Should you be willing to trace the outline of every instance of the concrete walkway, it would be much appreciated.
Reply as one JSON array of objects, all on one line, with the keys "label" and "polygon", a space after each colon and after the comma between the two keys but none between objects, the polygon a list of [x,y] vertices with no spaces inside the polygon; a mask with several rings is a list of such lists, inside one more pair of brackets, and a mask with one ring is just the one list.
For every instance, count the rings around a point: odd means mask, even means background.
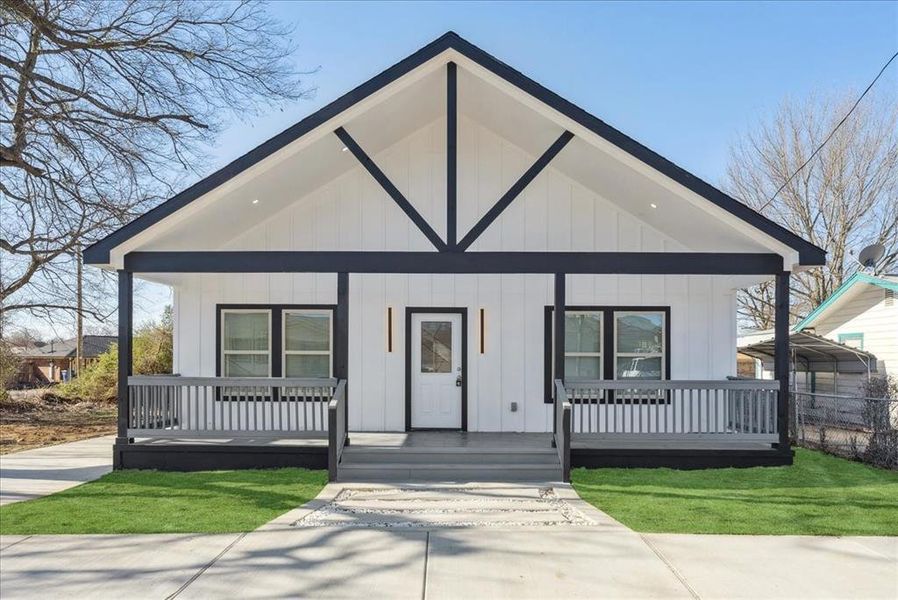
[{"label": "concrete walkway", "polygon": [[639,535],[581,501],[570,488],[482,484],[459,486],[327,486],[317,499],[250,533],[221,535],[17,536],[0,538],[0,584],[4,599],[49,597],[218,598],[232,597],[375,598],[750,598],[898,598],[898,538],[847,538],[743,536]]},{"label": "concrete walkway", "polygon": [[114,436],[105,436],[9,454],[0,456],[0,505],[31,499],[51,494],[100,477],[112,470],[112,448]]}]

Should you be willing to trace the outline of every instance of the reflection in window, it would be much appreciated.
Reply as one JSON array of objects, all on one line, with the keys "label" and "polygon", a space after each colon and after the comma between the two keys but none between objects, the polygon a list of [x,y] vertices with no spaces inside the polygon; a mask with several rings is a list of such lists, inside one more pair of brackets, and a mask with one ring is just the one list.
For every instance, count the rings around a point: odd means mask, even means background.
[{"label": "reflection in window", "polygon": [[450,373],[452,369],[452,323],[447,321],[422,321],[421,326],[421,373]]},{"label": "reflection in window", "polygon": [[664,366],[665,332],[665,316],[663,312],[616,312],[615,317],[615,375],[617,379],[661,380],[665,378]]}]

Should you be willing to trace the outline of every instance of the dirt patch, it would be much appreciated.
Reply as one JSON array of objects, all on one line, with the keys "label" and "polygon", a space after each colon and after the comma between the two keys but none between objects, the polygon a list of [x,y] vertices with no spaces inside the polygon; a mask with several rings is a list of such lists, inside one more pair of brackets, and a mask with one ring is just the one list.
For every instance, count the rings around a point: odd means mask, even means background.
[{"label": "dirt patch", "polygon": [[76,402],[66,401],[40,390],[11,391],[9,398],[0,401],[0,454],[4,454],[39,447],[116,433],[116,407],[114,403]]}]

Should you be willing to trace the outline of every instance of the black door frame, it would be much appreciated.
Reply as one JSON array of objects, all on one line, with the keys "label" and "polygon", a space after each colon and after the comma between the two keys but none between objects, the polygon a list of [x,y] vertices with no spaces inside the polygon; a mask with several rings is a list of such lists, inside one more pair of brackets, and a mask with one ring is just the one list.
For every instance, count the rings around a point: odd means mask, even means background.
[{"label": "black door frame", "polygon": [[[468,379],[467,374],[468,352],[467,307],[406,307],[405,320],[405,431],[422,430],[439,430],[468,432],[467,422],[468,408]],[[451,428],[440,429],[428,428],[412,428],[412,418],[411,351],[412,329],[411,325],[412,317],[414,313],[433,314],[452,313],[461,315],[461,368],[462,385],[461,404],[461,429]]]}]

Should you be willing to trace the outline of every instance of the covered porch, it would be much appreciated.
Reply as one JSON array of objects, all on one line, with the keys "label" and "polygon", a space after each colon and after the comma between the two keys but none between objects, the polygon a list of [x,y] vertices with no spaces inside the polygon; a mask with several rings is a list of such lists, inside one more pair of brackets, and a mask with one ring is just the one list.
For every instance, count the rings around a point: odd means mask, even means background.
[{"label": "covered porch", "polygon": [[[116,467],[159,464],[167,468],[292,465],[326,467],[336,479],[348,459],[390,458],[394,471],[462,464],[479,453],[466,440],[489,440],[499,475],[523,453],[533,475],[557,468],[552,477],[567,480],[571,466],[726,466],[791,462],[787,423],[789,279],[793,271],[825,263],[824,252],[451,33],[441,38],[84,251],[88,262],[119,273],[119,414]],[[175,287],[177,377],[134,377],[131,371],[133,277],[159,281]],[[776,279],[775,383],[726,380],[735,373],[736,289]],[[314,353],[288,343],[287,323],[304,310],[324,323]],[[222,343],[225,315],[253,313],[253,338],[240,350]],[[577,335],[592,346],[568,349],[567,330],[575,312],[586,325]],[[409,433],[400,444],[365,445],[367,433]],[[436,415],[440,401],[441,418],[414,420],[427,410]],[[452,430],[421,437],[422,427]],[[302,352],[317,355],[299,368]],[[426,331],[430,363],[422,359]]]},{"label": "covered porch", "polygon": [[[789,370],[778,371],[778,380],[628,380],[586,379],[567,376],[564,353],[553,352],[550,357],[555,378],[551,399],[551,431],[529,434],[509,432],[350,432],[348,415],[351,402],[364,403],[364,390],[354,391],[348,373],[350,273],[337,274],[334,332],[334,374],[332,378],[141,376],[131,375],[133,273],[120,271],[120,378],[119,431],[115,451],[117,468],[162,468],[182,470],[295,466],[329,469],[333,480],[339,479],[346,451],[350,446],[356,461],[371,462],[363,453],[383,454],[391,448],[392,460],[405,465],[421,461],[421,454],[452,464],[466,464],[480,453],[535,452],[531,457],[543,462],[549,449],[552,453],[551,469],[557,469],[559,479],[568,480],[571,467],[662,467],[689,468],[789,464],[792,456],[788,441],[788,416],[782,399],[789,385]],[[566,348],[566,273],[554,273],[553,344],[555,348]],[[785,323],[789,272],[776,273],[779,323]],[[777,328],[777,355],[788,357],[788,340],[784,326]],[[183,263],[164,262],[157,269],[190,268]],[[738,260],[714,271],[739,271]],[[709,270],[707,264],[677,268],[682,271]],[[598,261],[592,270],[610,269]]]}]

